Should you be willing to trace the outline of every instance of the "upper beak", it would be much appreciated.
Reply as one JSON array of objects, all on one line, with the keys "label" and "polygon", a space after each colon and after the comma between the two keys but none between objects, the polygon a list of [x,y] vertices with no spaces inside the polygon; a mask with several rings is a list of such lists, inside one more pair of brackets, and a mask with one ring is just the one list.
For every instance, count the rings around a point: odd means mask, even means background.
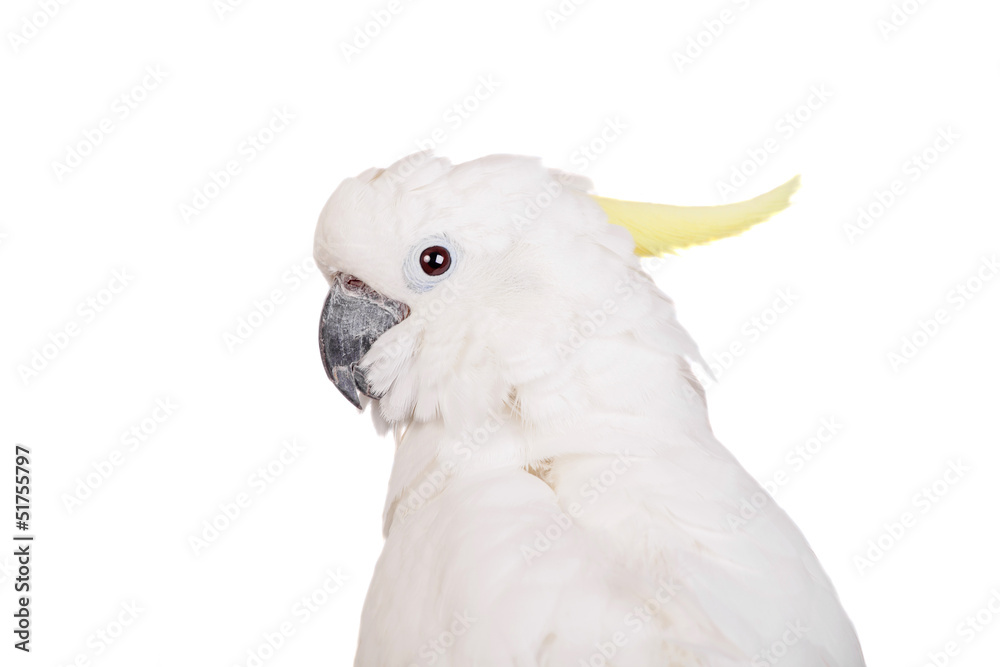
[{"label": "upper beak", "polygon": [[382,295],[354,276],[339,272],[334,274],[331,286],[322,311],[319,329],[319,342],[323,364],[328,376],[342,394],[358,409],[362,408],[358,392],[374,398],[357,364],[381,335],[404,319],[409,315],[409,308],[404,304]]}]

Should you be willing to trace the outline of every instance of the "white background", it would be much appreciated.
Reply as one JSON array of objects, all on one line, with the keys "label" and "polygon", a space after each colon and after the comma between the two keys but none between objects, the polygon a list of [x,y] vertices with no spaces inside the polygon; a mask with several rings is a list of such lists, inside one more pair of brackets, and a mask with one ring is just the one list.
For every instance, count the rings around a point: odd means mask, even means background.
[{"label": "white background", "polygon": [[[753,172],[729,200],[754,196],[801,172],[804,183],[793,208],[749,234],[670,258],[655,274],[704,352],[722,370],[708,397],[718,436],[761,481],[782,479],[774,495],[804,530],[839,590],[872,665],[920,665],[955,641],[949,665],[992,665],[1000,651],[1000,617],[970,635],[963,622],[1000,594],[996,417],[1000,283],[983,264],[1000,250],[996,211],[1000,7],[995,2],[909,2],[890,32],[893,2],[764,0],[673,3],[592,0],[554,22],[555,2],[404,1],[387,25],[348,61],[343,48],[387,3],[245,2],[226,12],[210,0],[152,4],[107,0],[62,4],[49,19],[32,0],[4,4],[0,281],[3,503],[9,503],[15,441],[33,448],[33,653],[12,650],[12,548],[2,547],[2,664],[240,665],[286,620],[296,630],[266,665],[348,665],[353,653],[363,596],[381,545],[380,518],[393,447],[332,388],[320,364],[315,332],[326,285],[314,270],[301,280],[293,268],[307,267],[317,214],[339,180],[411,153],[421,140],[457,162],[496,152],[539,154],[549,165],[586,173],[606,196],[681,204],[719,203],[735,168]],[[189,541],[243,492],[252,502],[197,556]],[[339,570],[350,579],[303,623],[292,607]],[[249,478],[278,455],[289,438],[305,449],[259,494]],[[785,457],[818,434],[825,418],[842,426],[800,467]],[[945,320],[902,365],[890,360],[939,309]],[[900,193],[860,235],[847,232],[862,207],[876,210],[897,178]],[[109,647],[97,638],[132,601],[143,610]],[[938,484],[934,503],[914,499],[949,470],[950,461],[969,470]],[[212,175],[234,159],[240,171],[222,188],[212,188]],[[276,108],[295,116],[277,133],[265,132]],[[161,424],[151,421],[157,399],[179,406]],[[248,318],[258,324],[239,345],[226,340]],[[212,200],[196,215],[181,214],[207,188]],[[794,304],[776,317],[769,309],[784,289]],[[120,459],[107,480],[94,474],[117,449]],[[59,167],[71,150],[88,154],[68,173]],[[915,518],[896,538],[885,532],[908,512]],[[68,508],[88,476],[100,486]],[[148,430],[133,451],[123,437],[132,428]],[[15,531],[8,508],[0,532],[5,545]],[[250,160],[249,135],[268,141]],[[871,567],[858,563],[881,537]],[[103,118],[111,131],[88,147]],[[927,152],[926,170],[911,161]],[[91,314],[88,298],[106,302]]]}]

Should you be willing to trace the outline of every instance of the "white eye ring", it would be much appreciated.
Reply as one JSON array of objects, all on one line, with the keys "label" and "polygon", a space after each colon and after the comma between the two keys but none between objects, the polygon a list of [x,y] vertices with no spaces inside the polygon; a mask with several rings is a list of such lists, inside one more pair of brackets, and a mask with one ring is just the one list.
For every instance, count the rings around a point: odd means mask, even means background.
[{"label": "white eye ring", "polygon": [[[460,260],[460,254],[456,245],[447,237],[443,235],[434,235],[424,239],[412,247],[403,268],[404,278],[409,288],[416,292],[425,292],[433,288],[439,283],[447,278],[453,271],[456,265]],[[445,249],[449,256],[448,268],[438,275],[428,275],[421,267],[422,256],[425,250],[437,246]]]}]

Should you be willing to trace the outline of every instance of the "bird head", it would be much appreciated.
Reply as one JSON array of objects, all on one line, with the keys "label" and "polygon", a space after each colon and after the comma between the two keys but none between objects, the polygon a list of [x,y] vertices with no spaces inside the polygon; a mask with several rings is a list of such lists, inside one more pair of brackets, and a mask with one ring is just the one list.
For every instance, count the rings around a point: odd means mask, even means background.
[{"label": "bird head", "polygon": [[[712,207],[681,207],[627,202],[593,196],[588,179],[544,167],[537,158],[495,155],[456,165],[425,152],[412,155],[385,169],[371,169],[344,181],[330,197],[320,216],[315,236],[315,260],[330,284],[320,323],[320,348],[325,369],[338,390],[360,410],[371,398],[379,402],[377,419],[387,424],[452,417],[475,424],[487,412],[504,406],[517,412],[526,410],[520,388],[559,374],[588,320],[606,333],[650,311],[647,297],[632,299],[638,287],[652,285],[637,263],[639,256],[658,255],[741,232],[786,206],[797,180],[748,202]],[[559,400],[560,388],[552,386],[545,401]]]}]

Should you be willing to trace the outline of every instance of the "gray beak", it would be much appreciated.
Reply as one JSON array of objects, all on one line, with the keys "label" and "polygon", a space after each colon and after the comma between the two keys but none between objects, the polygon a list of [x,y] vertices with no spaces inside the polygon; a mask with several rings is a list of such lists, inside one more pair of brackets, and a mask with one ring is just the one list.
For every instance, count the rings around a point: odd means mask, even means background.
[{"label": "gray beak", "polygon": [[382,295],[354,276],[338,272],[333,277],[333,281],[324,305],[319,326],[319,342],[323,364],[328,376],[340,392],[358,409],[362,409],[358,392],[374,398],[363,375],[357,364],[381,335],[410,315],[408,306]]}]

